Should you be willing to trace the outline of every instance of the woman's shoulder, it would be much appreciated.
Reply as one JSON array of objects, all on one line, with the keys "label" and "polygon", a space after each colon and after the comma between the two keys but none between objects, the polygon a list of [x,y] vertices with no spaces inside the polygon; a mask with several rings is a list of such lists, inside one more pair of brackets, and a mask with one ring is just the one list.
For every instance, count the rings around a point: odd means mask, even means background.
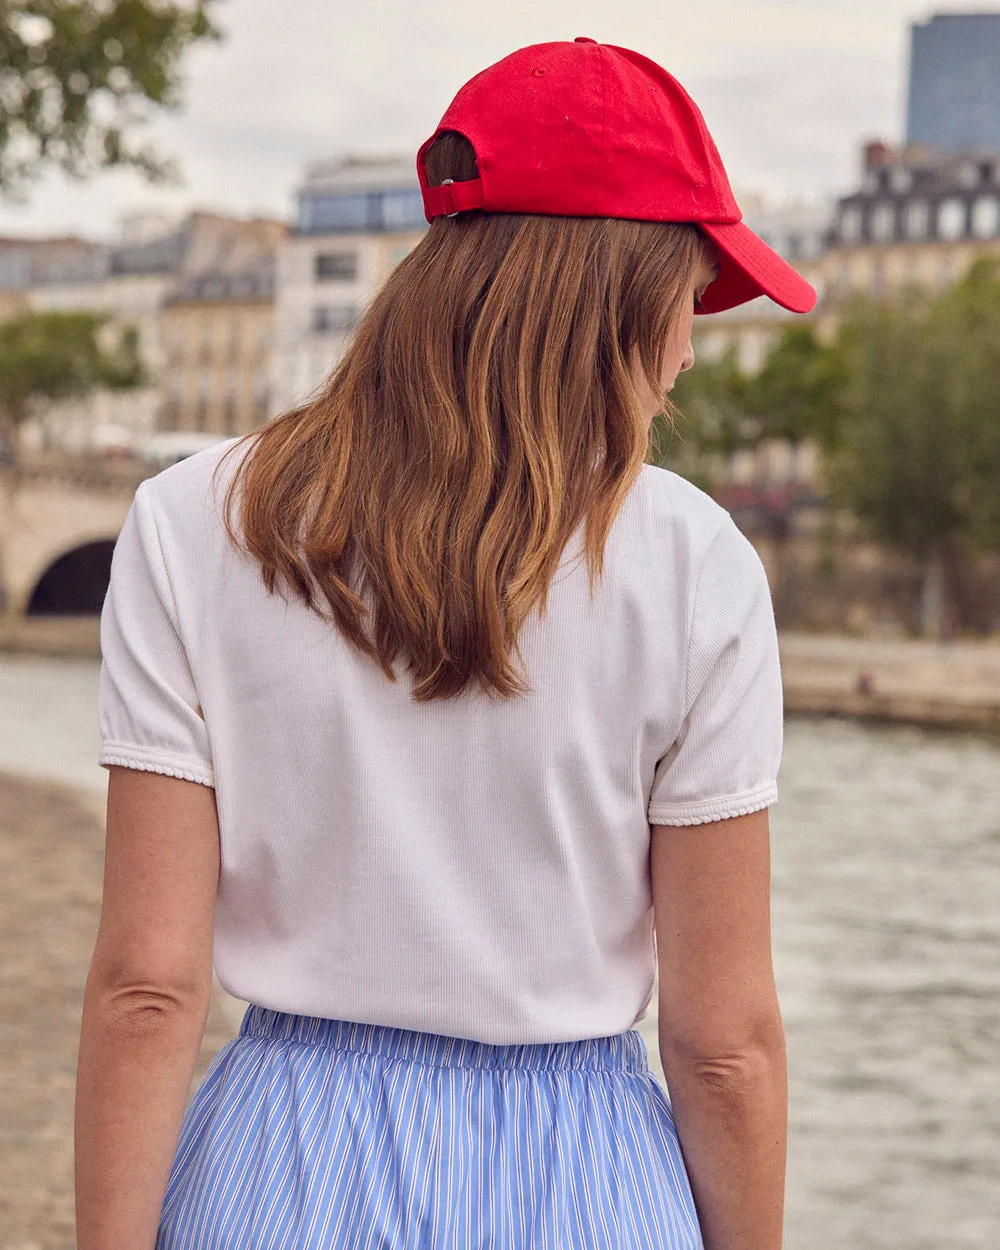
[{"label": "woman's shoulder", "polygon": [[229,438],[187,457],[144,480],[138,488],[134,507],[157,534],[157,542],[166,560],[179,559],[188,570],[211,565],[208,552],[228,550],[231,545],[227,539],[224,517],[227,491],[244,450],[238,438]]},{"label": "woman's shoulder", "polygon": [[659,533],[684,540],[686,546],[705,549],[724,531],[735,530],[735,525],[729,513],[707,493],[674,471],[644,463],[636,483],[636,492],[644,514]]},{"label": "woman's shoulder", "polygon": [[176,496],[190,494],[191,489],[198,490],[214,475],[217,468],[236,458],[235,448],[242,438],[238,435],[229,439],[221,439],[210,446],[191,454],[146,478],[144,485],[147,491],[166,501]]},{"label": "woman's shoulder", "polygon": [[232,437],[190,455],[146,479],[139,488],[145,503],[157,516],[180,531],[190,528],[203,532],[206,526],[221,521],[227,491],[239,462],[249,447],[249,443],[241,443],[241,437]]}]

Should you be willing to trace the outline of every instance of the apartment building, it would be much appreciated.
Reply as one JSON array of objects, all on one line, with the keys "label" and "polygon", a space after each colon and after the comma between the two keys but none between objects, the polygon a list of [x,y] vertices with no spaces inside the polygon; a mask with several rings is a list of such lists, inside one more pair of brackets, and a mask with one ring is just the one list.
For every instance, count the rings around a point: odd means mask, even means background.
[{"label": "apartment building", "polygon": [[288,232],[285,223],[272,219],[237,219],[199,213],[191,219],[184,257],[174,286],[165,298],[162,310],[163,364],[160,375],[161,406],[158,424],[160,429],[231,435],[245,433],[260,426],[271,414],[271,353],[274,340],[275,276],[278,254]]},{"label": "apartment building", "polygon": [[941,291],[962,277],[977,257],[1000,256],[1000,154],[946,152],[924,147],[895,147],[882,143],[869,143],[864,148],[861,186],[838,200],[823,262],[822,278],[827,304],[837,307],[858,292],[875,299],[897,298],[910,289]]},{"label": "apartment building", "polygon": [[351,333],[366,305],[394,268],[423,235],[427,227],[413,161],[390,158],[350,157],[311,166],[299,191],[296,221],[278,258],[275,298],[275,345],[272,360],[273,399],[276,411],[300,403],[320,385],[342,354]]}]

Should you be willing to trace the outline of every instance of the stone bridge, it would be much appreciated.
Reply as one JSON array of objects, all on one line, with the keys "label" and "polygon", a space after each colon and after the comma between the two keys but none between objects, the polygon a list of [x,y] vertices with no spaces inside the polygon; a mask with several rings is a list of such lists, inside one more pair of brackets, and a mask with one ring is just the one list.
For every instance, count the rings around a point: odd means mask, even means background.
[{"label": "stone bridge", "polygon": [[155,470],[132,462],[97,461],[50,457],[25,461],[14,467],[0,467],[0,608],[7,623],[29,616],[91,616],[99,613],[108,582],[112,550],[138,484]]}]

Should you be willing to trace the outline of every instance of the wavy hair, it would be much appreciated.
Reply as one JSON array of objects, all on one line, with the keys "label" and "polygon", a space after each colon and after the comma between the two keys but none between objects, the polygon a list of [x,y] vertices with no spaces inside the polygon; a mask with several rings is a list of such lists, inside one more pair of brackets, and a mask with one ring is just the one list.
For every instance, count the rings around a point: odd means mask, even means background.
[{"label": "wavy hair", "polygon": [[[229,537],[259,562],[267,591],[287,590],[327,620],[395,682],[394,664],[402,656],[418,703],[457,695],[470,686],[503,698],[532,689],[512,660],[521,626],[535,607],[544,616],[548,588],[568,540],[583,522],[591,593],[603,570],[604,547],[613,520],[650,453],[650,435],[637,390],[641,376],[658,396],[660,365],[706,249],[703,238],[692,225],[474,212],[434,220],[423,239],[401,262],[365,311],[346,352],[316,396],[233,445],[251,441],[226,493],[225,516]],[[477,177],[474,150],[461,135],[441,135],[426,157],[431,184]]]}]

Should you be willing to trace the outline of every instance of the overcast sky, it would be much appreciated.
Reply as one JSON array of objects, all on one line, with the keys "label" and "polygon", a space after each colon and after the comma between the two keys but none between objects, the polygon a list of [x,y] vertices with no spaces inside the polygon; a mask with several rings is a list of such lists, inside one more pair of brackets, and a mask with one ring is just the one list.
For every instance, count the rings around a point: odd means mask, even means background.
[{"label": "overcast sky", "polygon": [[354,151],[398,152],[410,156],[433,129],[457,88],[479,70],[522,45],[583,35],[641,50],[676,75],[701,107],[738,193],[809,199],[848,191],[856,178],[859,143],[869,137],[902,138],[910,23],[938,12],[996,10],[996,0],[930,0],[690,0],[686,5],[660,0],[282,0],[227,0],[218,7],[226,41],[194,50],[187,64],[183,109],[156,124],[153,132],[183,163],[185,184],[176,190],[150,189],[133,173],[104,174],[83,188],[52,176],[37,187],[27,207],[0,206],[0,231],[8,235],[69,232],[112,238],[122,213],[137,208],[185,209],[195,207],[289,217],[302,166],[309,161]]}]

